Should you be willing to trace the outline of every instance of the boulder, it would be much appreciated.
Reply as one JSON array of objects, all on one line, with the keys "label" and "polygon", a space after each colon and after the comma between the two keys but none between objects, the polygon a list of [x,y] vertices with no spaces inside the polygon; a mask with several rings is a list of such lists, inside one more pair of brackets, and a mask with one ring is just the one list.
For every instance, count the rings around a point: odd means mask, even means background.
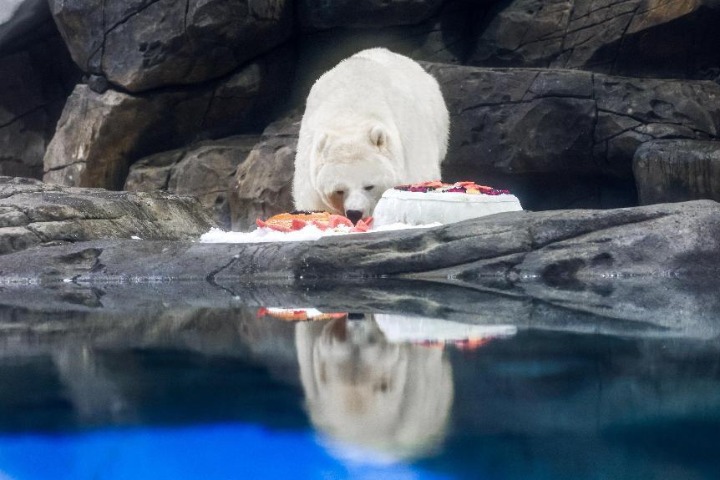
[{"label": "boulder", "polygon": [[618,2],[583,0],[554,0],[543,2],[532,0],[513,0],[498,3],[476,27],[475,41],[468,59],[469,64],[486,66],[576,68],[617,75],[684,78],[713,78],[718,75],[718,65],[720,61],[720,34],[716,27],[720,17],[720,6],[713,0],[696,0],[677,2],[630,0]]},{"label": "boulder", "polygon": [[334,27],[351,27],[378,28],[396,25],[417,24],[434,14],[443,5],[443,0],[342,0],[331,2],[320,0],[298,0],[298,13],[301,25],[307,29],[326,29]]},{"label": "boulder", "polygon": [[643,144],[636,152],[633,163],[633,167],[639,195],[639,202],[644,205],[657,203],[678,202],[699,199],[711,199],[720,202],[720,141],[660,140]]},{"label": "boulder", "polygon": [[[543,199],[552,196],[561,199],[565,197],[569,205],[578,206],[572,197],[595,188],[600,179],[607,195],[616,187],[625,191],[626,206],[634,204],[632,158],[638,146],[647,141],[665,138],[716,139],[720,130],[720,85],[709,81],[634,79],[568,70],[497,69],[426,63],[427,68],[439,81],[451,115],[451,135],[449,151],[442,170],[445,180],[477,179],[509,188],[519,195],[525,207],[532,209],[545,207]],[[591,202],[588,207],[603,206]]]},{"label": "boulder", "polygon": [[56,132],[49,145],[44,158],[44,181],[58,185],[107,188],[116,190],[122,187],[129,165],[133,159],[147,153],[144,149],[155,147],[159,149],[173,141],[200,130],[203,121],[197,115],[209,105],[212,93],[207,91],[202,95],[180,91],[165,92],[150,96],[136,96],[112,90],[99,94],[93,91],[86,85],[78,85],[69,97],[57,126]]},{"label": "boulder", "polygon": [[229,204],[232,231],[247,231],[255,228],[255,221],[258,217],[264,219],[276,214],[293,210],[292,191],[292,180],[294,172],[294,162],[301,117],[300,113],[294,113],[272,124],[264,131],[260,141],[252,150],[245,161],[239,167],[231,184]]},{"label": "boulder", "polygon": [[292,34],[292,2],[285,0],[246,0],[234,2],[219,0],[194,0],[187,2],[160,0],[149,2],[139,0],[107,4],[86,0],[50,0],[51,11],[77,65],[86,72],[106,77],[110,83],[131,92],[139,92],[159,87],[198,83],[223,76],[261,54],[269,51],[283,42]]},{"label": "boulder", "polygon": [[201,142],[185,148],[153,155],[142,159],[132,165],[124,189],[128,191],[165,191],[173,194],[195,196],[222,229],[229,230],[231,225],[228,201],[228,193],[231,181],[234,177],[238,167],[246,158],[253,147],[259,140],[258,136],[249,135],[224,138],[219,140]]},{"label": "boulder", "polygon": [[291,74],[293,66],[288,57],[288,50],[281,49],[245,66],[228,77],[192,88],[174,88],[145,94],[135,95],[110,89],[102,93],[96,93],[87,85],[78,85],[69,98],[44,158],[44,181],[61,185],[121,189],[124,184],[130,164],[147,155],[176,148],[198,139],[219,137],[260,129],[274,113],[274,106],[282,103],[283,93],[278,94],[279,87]]},{"label": "boulder", "polygon": [[[162,193],[146,193],[112,192],[96,189],[68,188],[44,184],[36,180],[13,177],[0,177],[0,254],[5,254],[41,244],[71,243],[103,238],[126,238],[137,237],[148,240],[186,240],[198,237],[214,224],[195,199]],[[80,256],[76,260],[81,263],[84,257]]]}]

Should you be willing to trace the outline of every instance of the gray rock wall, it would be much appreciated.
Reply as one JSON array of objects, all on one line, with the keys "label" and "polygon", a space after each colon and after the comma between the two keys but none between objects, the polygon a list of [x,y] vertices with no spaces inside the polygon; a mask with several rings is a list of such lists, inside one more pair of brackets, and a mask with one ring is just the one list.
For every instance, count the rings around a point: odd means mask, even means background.
[{"label": "gray rock wall", "polygon": [[667,1],[628,0],[619,2],[603,0],[511,0],[496,3],[477,27],[475,40],[467,60],[468,64],[514,67],[534,66],[552,68],[576,68],[621,75],[649,77],[712,78],[717,77],[720,54],[716,48],[720,35],[716,27],[720,14],[720,6],[713,0]]},{"label": "gray rock wall", "polygon": [[249,60],[277,46],[292,34],[292,2],[285,0],[249,0],[230,2],[221,0],[178,2],[171,0],[136,1],[104,3],[88,0],[59,1],[51,0],[50,4],[53,15],[75,61],[84,71],[106,77],[110,83],[128,91],[137,92],[169,85],[198,83],[225,75]]},{"label": "gray rock wall", "polygon": [[[133,164],[147,156],[231,135],[258,134],[292,107],[300,108],[314,79],[342,58],[366,47],[383,46],[425,62],[440,81],[453,114],[452,144],[443,172],[448,180],[468,179],[512,189],[529,209],[632,206],[639,202],[632,158],[643,143],[665,139],[716,141],[718,133],[718,87],[714,81],[720,76],[720,7],[712,0],[669,2],[630,0],[620,2],[581,0],[398,0],[386,1],[246,0],[235,2],[189,0],[183,4],[166,0],[100,3],[87,0],[49,1],[50,9],[39,9],[23,21],[42,25],[51,15],[66,58],[71,57],[85,76],[67,100],[57,130],[58,107],[70,92],[68,86],[48,96],[47,59],[33,63],[24,58],[36,37],[24,31],[4,47],[0,38],[0,71],[16,71],[22,78],[0,84],[0,119],[1,173],[39,177],[41,156],[45,181],[66,185],[122,189]],[[253,215],[285,209],[285,195],[272,195],[259,201],[263,208],[243,200],[232,215],[237,228],[245,228]],[[264,177],[257,182],[281,191],[289,173],[284,166],[275,178],[268,177],[268,168],[253,168],[243,167]],[[275,158],[267,149],[267,134],[252,154],[254,164]],[[238,199],[254,195],[240,189]]]}]

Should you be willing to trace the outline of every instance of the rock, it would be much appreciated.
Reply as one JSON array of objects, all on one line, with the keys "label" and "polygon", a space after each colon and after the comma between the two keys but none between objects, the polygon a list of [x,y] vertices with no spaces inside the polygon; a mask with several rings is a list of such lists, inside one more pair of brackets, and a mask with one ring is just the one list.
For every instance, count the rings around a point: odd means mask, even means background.
[{"label": "rock", "polygon": [[[86,85],[78,85],[69,98],[57,126],[57,130],[46,152],[44,160],[44,180],[49,183],[70,186],[110,188],[116,190],[122,186],[132,156],[142,155],[139,150],[148,137],[152,137],[162,145],[183,133],[187,134],[193,127],[198,128],[197,119],[192,116],[209,104],[209,94],[199,98],[191,98],[183,92],[164,93],[151,98],[134,96],[112,90],[98,95]],[[178,106],[173,112],[172,105]]]},{"label": "rock", "polygon": [[278,46],[292,34],[292,3],[286,0],[248,0],[233,2],[218,0],[195,0],[188,2],[161,0],[150,2],[138,0],[107,5],[89,0],[50,0],[52,13],[76,63],[85,72],[104,76],[113,84],[131,92],[141,92],[159,87],[198,83],[217,78],[234,70],[249,60]]},{"label": "rock", "polygon": [[166,191],[173,194],[194,196],[213,217],[218,226],[229,231],[231,225],[228,201],[228,191],[238,166],[244,161],[253,147],[258,141],[260,137],[248,135],[203,142],[181,149],[157,154],[140,160],[132,165],[124,189],[128,191]]},{"label": "rock", "polygon": [[[449,152],[443,168],[443,177],[447,180],[475,179],[511,188],[523,201],[557,195],[562,198],[564,187],[575,183],[591,186],[601,178],[609,192],[617,181],[623,182],[625,191],[632,192],[632,159],[636,149],[644,142],[662,138],[715,139],[720,131],[720,85],[709,81],[684,81],[623,78],[577,71],[520,69],[491,69],[427,63],[426,68],[439,79],[451,116],[451,136]],[[523,207],[533,209],[541,206],[531,200]],[[551,184],[539,183],[538,178],[549,179]],[[567,204],[577,203],[568,195]]]},{"label": "rock", "polygon": [[[81,248],[101,249],[104,268],[77,277],[84,281],[109,281],[120,276],[144,278],[153,275],[173,278],[179,275],[208,279],[214,282],[296,278],[315,279],[398,277],[444,280],[453,279],[462,284],[483,283],[488,280],[509,290],[524,279],[540,278],[571,290],[579,283],[618,276],[691,275],[715,273],[720,267],[715,259],[720,249],[720,204],[708,200],[609,210],[570,210],[546,212],[514,212],[488,216],[435,228],[324,238],[318,241],[259,244],[206,244],[137,242],[131,252],[121,243],[89,243]],[[28,252],[5,258],[6,272],[33,277],[44,274],[53,256],[80,250],[74,247]]]},{"label": "rock", "polygon": [[711,199],[720,202],[720,142],[683,140],[661,140],[644,143],[636,152],[633,163],[633,168],[637,184],[640,203],[644,205],[656,203],[677,202],[699,199]]},{"label": "rock", "polygon": [[[193,147],[188,147],[159,153],[143,158],[131,165],[129,173],[125,183],[124,190],[129,191],[142,191],[146,192],[155,191],[167,191],[170,178],[175,172],[175,168],[179,162],[185,158]],[[207,143],[213,143],[212,140]]]},{"label": "rock", "polygon": [[579,0],[541,2],[530,0],[512,0],[500,3],[484,15],[476,30],[477,39],[471,47],[468,63],[472,65],[516,67],[549,67],[551,60],[562,52],[563,38],[572,8]]},{"label": "rock", "polygon": [[553,0],[546,2],[531,0],[513,0],[500,3],[485,16],[486,20],[478,25],[475,44],[468,59],[469,64],[488,66],[524,67],[578,68],[617,75],[709,79],[720,61],[720,34],[715,26],[720,19],[720,8],[715,0],[697,0],[682,2],[648,2],[641,0],[629,0],[621,2],[597,2],[589,0]]},{"label": "rock", "polygon": [[230,207],[231,226],[233,231],[247,231],[255,228],[255,219],[260,218],[265,219],[276,214],[293,210],[292,191],[292,180],[294,172],[294,161],[301,117],[300,113],[295,113],[272,124],[264,131],[260,142],[253,148],[245,161],[238,168],[231,186],[229,203]]},{"label": "rock", "polygon": [[720,129],[720,86],[707,80],[698,82],[622,78],[577,71],[520,69],[505,70],[435,64],[426,67],[440,82],[452,119],[453,128],[449,156],[452,170],[473,166],[493,171],[516,174],[570,171],[584,175],[602,174],[630,178],[633,151],[644,141],[670,136],[693,138],[716,138]]},{"label": "rock", "polygon": [[[44,184],[36,180],[19,178],[0,177],[0,254],[6,254],[40,244],[78,242],[102,238],[128,238],[135,236],[148,240],[186,240],[194,238],[208,230],[213,224],[196,200],[162,193],[144,193],[112,192],[96,189],[66,188]],[[92,266],[94,261],[85,261],[84,253],[71,262],[75,267],[79,265]]]},{"label": "rock", "polygon": [[105,77],[100,75],[88,75],[84,83],[94,92],[101,94],[106,92],[110,87],[109,83]]},{"label": "rock", "polygon": [[342,0],[331,2],[320,0],[299,0],[298,5],[298,10],[301,25],[306,28],[328,29],[334,27],[351,27],[378,28],[395,25],[417,24],[428,18],[440,8],[443,2],[442,0]]},{"label": "rock", "polygon": [[72,63],[57,33],[36,38],[24,48],[4,55],[0,53],[0,175],[20,176],[42,178],[43,157],[61,112],[63,104],[79,74]]},{"label": "rock", "polygon": [[172,149],[202,138],[220,137],[255,130],[266,123],[274,112],[274,105],[282,104],[283,93],[278,93],[279,87],[291,73],[293,66],[288,60],[288,50],[279,50],[247,65],[229,77],[193,88],[176,88],[138,95],[109,90],[101,94],[94,92],[86,85],[78,85],[68,100],[54,136],[44,157],[44,181],[68,186],[97,187],[116,190],[122,188],[130,165],[133,161],[153,153]]}]

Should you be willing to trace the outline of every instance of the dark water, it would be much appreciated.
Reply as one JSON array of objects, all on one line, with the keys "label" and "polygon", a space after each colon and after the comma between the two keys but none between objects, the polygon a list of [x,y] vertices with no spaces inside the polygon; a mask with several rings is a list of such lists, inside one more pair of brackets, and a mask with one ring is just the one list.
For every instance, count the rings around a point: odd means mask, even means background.
[{"label": "dark water", "polygon": [[193,306],[187,304],[104,310],[101,304],[109,298],[104,292],[68,297],[77,311],[9,306],[0,308],[0,479],[130,479],[351,478],[448,479],[720,479],[720,342],[716,336],[667,331],[596,333],[558,326],[479,322],[479,328],[465,317],[434,320],[400,312],[363,311],[332,319],[299,322],[274,318],[255,305]]}]

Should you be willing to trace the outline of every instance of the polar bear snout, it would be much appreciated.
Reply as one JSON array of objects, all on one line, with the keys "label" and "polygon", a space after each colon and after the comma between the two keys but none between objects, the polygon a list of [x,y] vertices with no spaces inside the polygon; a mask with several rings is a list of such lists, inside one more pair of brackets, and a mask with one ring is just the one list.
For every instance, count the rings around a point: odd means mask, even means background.
[{"label": "polar bear snout", "polygon": [[[348,187],[343,199],[342,205],[342,209],[346,217],[356,224],[359,219],[371,216],[376,204],[379,199],[375,189],[369,190],[362,186],[365,182],[360,178],[358,184]],[[360,177],[357,173],[355,177]]]},{"label": "polar bear snout", "polygon": [[359,220],[361,220],[362,219],[364,215],[362,211],[358,210],[346,210],[345,215],[353,224],[357,224]]}]

